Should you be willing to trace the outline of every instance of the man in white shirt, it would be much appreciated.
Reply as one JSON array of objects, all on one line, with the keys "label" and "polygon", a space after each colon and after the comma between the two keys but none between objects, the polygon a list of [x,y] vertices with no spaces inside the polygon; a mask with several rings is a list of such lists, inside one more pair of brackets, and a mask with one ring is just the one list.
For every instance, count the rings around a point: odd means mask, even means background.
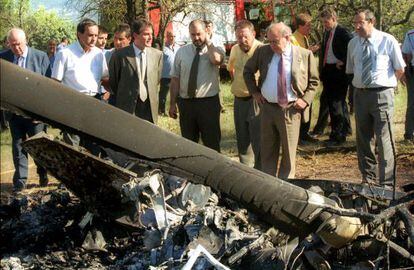
[{"label": "man in white shirt", "polygon": [[402,48],[402,52],[407,65],[405,72],[405,76],[407,81],[407,106],[405,126],[405,130],[404,139],[414,142],[414,29],[407,31]]},{"label": "man in white shirt", "polygon": [[[51,77],[56,80],[77,91],[86,95],[100,99],[101,95],[100,90],[101,83],[106,86],[108,82],[108,70],[104,55],[100,49],[95,46],[98,35],[98,25],[92,19],[84,19],[77,25],[77,36],[78,40],[57,53],[54,64]],[[64,132],[64,140],[77,146],[81,140],[78,136]]]},{"label": "man in white shirt", "polygon": [[[397,85],[397,80],[403,77],[405,64],[397,40],[389,34],[375,29],[375,15],[369,10],[360,10],[354,17],[354,24],[357,35],[349,42],[347,55],[346,74],[353,74],[354,98],[354,104],[356,124],[356,138],[359,167],[364,182],[377,181],[379,172],[379,184],[384,185],[393,185],[395,178],[393,174],[394,164],[394,158],[392,146],[392,125],[394,106],[394,89]],[[374,151],[374,137],[377,143],[378,160]]]}]

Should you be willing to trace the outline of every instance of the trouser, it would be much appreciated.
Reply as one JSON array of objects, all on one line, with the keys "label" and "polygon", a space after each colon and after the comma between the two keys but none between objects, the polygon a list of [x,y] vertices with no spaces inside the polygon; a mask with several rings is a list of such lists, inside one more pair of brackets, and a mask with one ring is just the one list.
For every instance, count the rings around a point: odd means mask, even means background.
[{"label": "trouser", "polygon": [[240,162],[250,167],[260,169],[261,165],[260,156],[260,120],[258,104],[257,104],[252,97],[240,98],[235,96],[234,103],[234,119],[237,142],[238,153]]},{"label": "trouser", "polygon": [[220,152],[220,142],[221,138],[220,121],[220,104],[218,95],[205,98],[197,98],[187,99],[179,98],[178,102],[180,127],[182,136],[190,140],[198,143],[200,138],[205,146]]},{"label": "trouser", "polygon": [[323,89],[321,94],[320,97],[320,104],[317,122],[314,128],[313,132],[319,134],[323,134],[325,129],[328,124],[329,110],[327,97],[325,89]]},{"label": "trouser", "polygon": [[326,92],[328,104],[329,111],[329,115],[331,120],[331,130],[330,139],[337,141],[345,141],[348,130],[347,119],[349,119],[349,115],[346,103],[346,99],[348,87],[348,80],[345,73],[341,70],[337,69],[335,64],[326,64],[322,71],[323,75],[322,79],[324,90]]},{"label": "trouser", "polygon": [[[270,103],[264,103],[261,109],[261,151],[262,171],[271,175],[276,176],[282,179],[295,178],[295,171],[296,153],[299,136],[299,131],[301,119],[301,111],[294,108],[292,103],[286,108],[281,108],[278,104]],[[278,166],[279,160],[279,152],[281,146],[282,148],[282,156],[280,166]]]},{"label": "trouser", "polygon": [[0,110],[0,131],[2,131],[8,129],[9,127],[8,121],[6,116],[7,112],[3,110]]},{"label": "trouser", "polygon": [[405,129],[404,137],[407,139],[414,139],[414,67],[409,65],[406,69],[407,87],[407,108],[406,112]]},{"label": "trouser", "polygon": [[169,78],[161,78],[160,82],[159,101],[159,108],[158,110],[160,114],[165,114],[165,108],[167,95],[169,91],[170,83],[171,79]]},{"label": "trouser", "polygon": [[[32,119],[27,118],[17,115],[12,115],[9,121],[10,129],[12,140],[12,153],[15,170],[13,177],[13,185],[15,189],[21,189],[25,187],[27,181],[28,175],[28,156],[27,152],[22,149],[21,143],[25,141],[29,137],[33,136],[45,130],[45,125],[42,123],[34,123]],[[44,181],[47,177],[47,173],[45,169],[39,165],[35,162],[37,168],[37,172],[41,181]]]},{"label": "trouser", "polygon": [[[364,90],[355,87],[354,94],[354,102],[356,125],[356,137],[358,161],[360,171],[364,180],[369,181],[376,181],[379,172],[379,182],[383,185],[393,185],[394,156],[392,147],[393,139],[391,136],[392,130],[392,125],[394,106],[394,88],[388,88]],[[374,138],[376,141],[378,156],[378,161],[375,155],[375,147]]]}]

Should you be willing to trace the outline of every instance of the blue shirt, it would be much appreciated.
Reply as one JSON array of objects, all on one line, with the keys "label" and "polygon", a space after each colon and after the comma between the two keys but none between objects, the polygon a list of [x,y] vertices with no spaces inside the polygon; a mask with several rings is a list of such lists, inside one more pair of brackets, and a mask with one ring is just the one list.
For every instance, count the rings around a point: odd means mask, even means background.
[{"label": "blue shirt", "polygon": [[163,67],[162,71],[161,78],[168,78],[172,77],[170,75],[171,68],[174,62],[175,55],[179,47],[178,45],[174,44],[172,47],[171,45],[169,46],[165,45],[163,51]]},{"label": "blue shirt", "polygon": [[[369,88],[382,87],[397,87],[397,79],[395,75],[395,71],[403,69],[405,65],[400,48],[396,39],[390,34],[374,29],[371,35],[368,39],[371,53],[372,69],[371,68],[372,83],[368,86]],[[356,36],[349,42],[347,55],[346,74],[354,74],[352,83],[354,87],[361,88],[367,87],[361,82],[363,81],[362,74],[362,56],[365,39],[359,36]]]}]

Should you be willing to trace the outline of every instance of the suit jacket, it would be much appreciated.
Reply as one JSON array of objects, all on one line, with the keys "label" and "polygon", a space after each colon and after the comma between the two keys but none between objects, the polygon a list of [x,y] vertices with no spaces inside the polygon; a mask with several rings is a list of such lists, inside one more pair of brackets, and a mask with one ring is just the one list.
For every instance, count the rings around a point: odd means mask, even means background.
[{"label": "suit jacket", "polygon": [[[292,89],[296,96],[305,100],[309,105],[312,102],[315,92],[319,85],[319,80],[318,71],[316,65],[316,61],[311,51],[297,46],[292,45],[292,54],[291,83]],[[274,53],[269,44],[266,44],[257,49],[251,58],[246,63],[243,74],[246,85],[251,94],[258,92],[261,92],[261,86],[266,78],[269,66],[271,62]],[[256,83],[255,74],[258,70],[260,73],[258,84]]]},{"label": "suit jacket", "polygon": [[[49,59],[46,53],[36,49],[29,47],[27,47],[28,51],[26,62],[26,66],[25,68],[31,71],[38,73],[42,75],[46,75],[48,69],[50,64]],[[6,61],[13,62],[14,60],[14,56],[13,52],[9,49],[2,52],[0,52],[0,59],[5,59]]]},{"label": "suit jacket", "polygon": [[[134,49],[132,45],[129,46],[114,52],[109,63],[109,80],[112,93],[115,97],[115,106],[123,110],[133,114],[135,110],[136,105],[139,94],[139,80]],[[148,96],[150,103],[152,118],[155,124],[157,123],[158,111],[158,85],[160,81],[162,66],[162,51],[149,47],[144,50],[146,50],[146,61],[147,65],[146,70],[146,84],[148,92]]]},{"label": "suit jacket", "polygon": [[[38,73],[45,76],[46,75],[50,65],[49,60],[49,59],[46,53],[39,50],[33,48],[27,47],[28,51],[27,57],[26,60],[26,65],[25,69]],[[13,52],[9,49],[4,51],[0,52],[0,58],[13,63],[14,61],[14,56]],[[7,120],[11,120],[13,114],[8,112],[5,116]]]},{"label": "suit jacket", "polygon": [[[345,74],[345,70],[347,55],[347,50],[349,41],[353,38],[352,34],[345,28],[339,25],[336,26],[335,32],[332,38],[332,47],[333,53],[336,58],[344,63],[344,66],[342,70]],[[329,31],[325,31],[323,35],[323,40],[320,52],[319,63],[319,67],[322,68],[323,66],[323,61],[325,53],[326,47],[326,43],[329,37]]]}]

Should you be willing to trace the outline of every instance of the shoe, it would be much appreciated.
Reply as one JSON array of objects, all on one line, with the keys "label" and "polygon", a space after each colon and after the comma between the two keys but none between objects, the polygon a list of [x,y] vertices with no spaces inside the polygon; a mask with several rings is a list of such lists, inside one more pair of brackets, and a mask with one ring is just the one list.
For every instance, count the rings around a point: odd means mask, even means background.
[{"label": "shoe", "polygon": [[319,141],[316,137],[316,136],[310,134],[306,134],[300,138],[300,141],[303,141],[311,143],[315,143]]},{"label": "shoe", "polygon": [[315,130],[311,132],[308,134],[315,138],[319,137],[323,135],[323,132],[321,131],[315,131]]},{"label": "shoe", "polygon": [[49,184],[48,183],[49,180],[47,175],[43,175],[45,176],[39,176],[39,183],[40,187],[45,187]]},{"label": "shoe", "polygon": [[343,145],[345,142],[345,140],[335,140],[329,139],[325,141],[323,142],[325,143],[323,143],[325,147],[337,147]]}]

